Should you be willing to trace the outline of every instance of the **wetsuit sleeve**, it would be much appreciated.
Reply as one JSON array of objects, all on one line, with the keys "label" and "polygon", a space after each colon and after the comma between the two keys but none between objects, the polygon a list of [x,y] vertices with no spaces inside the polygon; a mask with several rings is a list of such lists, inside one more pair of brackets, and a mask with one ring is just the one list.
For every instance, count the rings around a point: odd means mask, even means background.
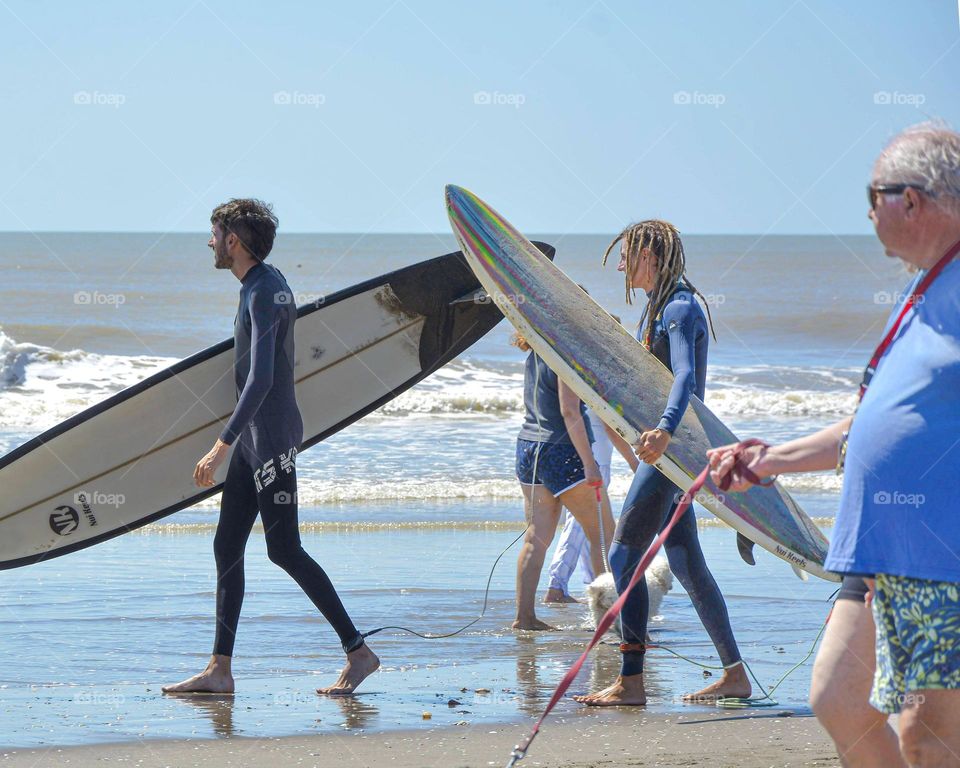
[{"label": "wetsuit sleeve", "polygon": [[250,364],[248,376],[235,409],[220,437],[224,443],[232,444],[241,432],[252,420],[273,385],[276,342],[279,325],[279,315],[283,309],[275,299],[276,293],[268,284],[254,289],[250,297],[251,333]]},{"label": "wetsuit sleeve", "polygon": [[690,305],[684,302],[674,301],[665,308],[662,321],[669,338],[671,366],[674,376],[674,380],[669,396],[667,405],[657,427],[673,434],[681,421],[696,386],[695,355],[695,317]]}]

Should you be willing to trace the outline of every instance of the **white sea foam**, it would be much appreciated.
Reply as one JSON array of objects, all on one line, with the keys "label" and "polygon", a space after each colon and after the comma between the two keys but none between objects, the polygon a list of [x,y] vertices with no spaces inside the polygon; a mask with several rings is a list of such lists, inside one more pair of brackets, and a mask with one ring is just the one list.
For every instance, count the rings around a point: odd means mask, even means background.
[{"label": "white sea foam", "polygon": [[102,355],[79,350],[62,351],[34,344],[16,342],[0,330],[0,428],[7,428],[40,431],[54,425],[175,362],[173,358],[139,356]]},{"label": "white sea foam", "polygon": [[[328,505],[401,502],[414,501],[437,502],[514,500],[521,510],[522,498],[520,487],[515,478],[482,478],[466,481],[459,481],[433,477],[400,479],[392,478],[387,482],[372,482],[367,478],[353,480],[316,478],[302,475],[298,476],[298,501],[301,506],[324,506]],[[791,492],[821,494],[839,492],[842,479],[832,474],[811,474],[783,477],[782,485]],[[613,499],[625,498],[632,479],[630,474],[613,475],[608,492]],[[219,504],[219,495],[198,504],[197,508],[216,508]]]},{"label": "white sea foam", "polygon": [[[175,362],[174,358],[143,356],[100,355],[82,350],[61,351],[33,344],[16,342],[0,330],[0,427],[37,432],[71,416]],[[831,417],[851,414],[855,401],[853,379],[849,371],[794,367],[716,368],[711,369],[706,402],[720,417]],[[514,417],[522,411],[523,374],[520,365],[499,366],[457,360],[383,406],[374,418],[502,416]]]}]

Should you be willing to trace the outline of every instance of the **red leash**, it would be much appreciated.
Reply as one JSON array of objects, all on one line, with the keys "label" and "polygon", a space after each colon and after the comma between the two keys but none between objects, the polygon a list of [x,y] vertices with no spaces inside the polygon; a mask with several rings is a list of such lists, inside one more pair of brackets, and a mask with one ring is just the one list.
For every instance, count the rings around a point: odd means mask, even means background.
[{"label": "red leash", "polygon": [[682,499],[666,526],[652,544],[637,566],[627,587],[599,622],[596,630],[585,650],[564,676],[557,687],[541,716],[526,739],[514,748],[506,768],[513,768],[519,760],[523,759],[547,717],[572,684],[590,653],[613,623],[621,611],[626,600],[660,549],[673,528],[687,509],[692,500],[701,489],[707,479],[710,469],[709,463],[701,472]]}]

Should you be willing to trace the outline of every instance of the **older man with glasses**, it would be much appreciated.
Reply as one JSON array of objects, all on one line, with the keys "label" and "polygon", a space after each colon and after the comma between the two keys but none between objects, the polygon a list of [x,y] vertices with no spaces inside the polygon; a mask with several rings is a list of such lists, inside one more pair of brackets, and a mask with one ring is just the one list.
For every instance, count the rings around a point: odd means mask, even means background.
[{"label": "older man with glasses", "polygon": [[[888,256],[899,258],[915,271],[866,368],[855,415],[810,436],[775,446],[760,445],[738,452],[730,446],[710,452],[714,482],[730,477],[734,491],[750,487],[747,478],[836,468],[846,472],[827,567],[845,577],[812,674],[811,703],[846,766],[960,766],[960,456],[960,228],[960,134],[939,124],[914,125],[893,139],[876,161],[868,190],[869,216]],[[892,713],[899,713],[899,738],[887,720]]]}]

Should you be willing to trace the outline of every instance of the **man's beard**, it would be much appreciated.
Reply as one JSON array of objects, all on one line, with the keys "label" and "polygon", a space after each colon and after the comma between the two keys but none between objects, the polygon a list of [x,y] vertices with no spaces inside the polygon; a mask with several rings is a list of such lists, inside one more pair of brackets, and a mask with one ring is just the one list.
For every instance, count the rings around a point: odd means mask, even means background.
[{"label": "man's beard", "polygon": [[215,261],[214,265],[216,269],[230,269],[233,264],[233,260],[227,252],[226,244],[222,241],[215,244],[214,249]]}]

